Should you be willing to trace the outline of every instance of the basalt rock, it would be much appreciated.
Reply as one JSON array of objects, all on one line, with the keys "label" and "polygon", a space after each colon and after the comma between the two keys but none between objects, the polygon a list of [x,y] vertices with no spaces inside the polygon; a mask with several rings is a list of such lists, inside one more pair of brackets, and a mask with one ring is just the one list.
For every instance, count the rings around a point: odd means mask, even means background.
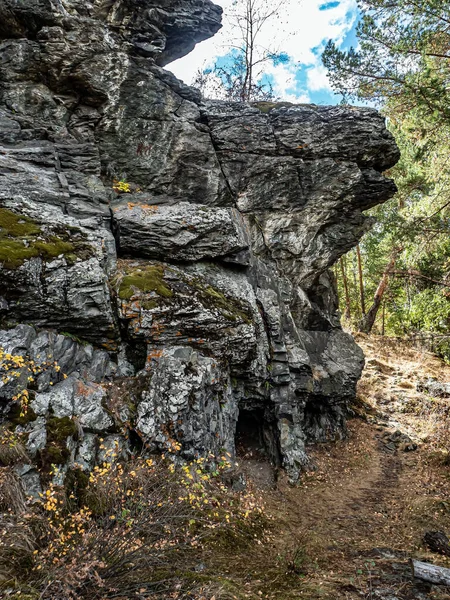
[{"label": "basalt rock", "polygon": [[[359,240],[372,223],[363,211],[392,197],[396,185],[382,174],[398,160],[398,150],[381,117],[374,109],[262,103],[250,104],[202,100],[198,91],[183,84],[162,67],[219,30],[221,10],[208,0],[68,0],[64,2],[0,0],[0,310],[3,356],[24,356],[11,379],[4,363],[0,388],[1,418],[27,434],[30,462],[16,468],[32,493],[38,492],[38,471],[58,464],[58,482],[74,462],[86,469],[107,458],[109,447],[126,456],[135,449],[160,452],[177,441],[183,457],[235,452],[236,430],[255,438],[273,462],[286,468],[293,479],[308,463],[307,444],[344,436],[347,404],[352,400],[363,363],[363,353],[340,327],[335,284],[330,267]],[[22,390],[28,386],[29,407],[25,416],[18,405]]]}]

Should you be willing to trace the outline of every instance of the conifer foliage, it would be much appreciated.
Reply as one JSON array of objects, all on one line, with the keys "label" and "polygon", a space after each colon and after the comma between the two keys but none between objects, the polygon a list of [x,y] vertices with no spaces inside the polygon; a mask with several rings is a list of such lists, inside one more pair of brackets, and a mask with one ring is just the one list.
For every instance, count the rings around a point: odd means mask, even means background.
[{"label": "conifer foliage", "polygon": [[397,196],[386,204],[370,211],[377,220],[375,227],[363,240],[358,251],[353,251],[345,257],[336,273],[344,311],[349,314],[352,326],[367,332],[373,329],[380,333],[420,336],[429,340],[433,348],[448,356],[450,348],[450,245],[449,240],[450,212],[450,4],[447,0],[364,0],[359,2],[361,17],[357,30],[359,45],[357,50],[342,51],[330,40],[322,57],[334,89],[343,96],[343,101],[363,101],[380,106],[403,154],[400,162],[390,173],[399,188]]}]

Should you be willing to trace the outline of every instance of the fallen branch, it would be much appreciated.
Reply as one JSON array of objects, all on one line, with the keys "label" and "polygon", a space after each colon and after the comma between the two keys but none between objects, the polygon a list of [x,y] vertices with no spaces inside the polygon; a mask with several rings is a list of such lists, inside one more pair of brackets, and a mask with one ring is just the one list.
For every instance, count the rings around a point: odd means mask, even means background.
[{"label": "fallen branch", "polygon": [[450,569],[445,568],[422,562],[410,558],[410,566],[412,571],[413,577],[435,584],[450,586]]}]

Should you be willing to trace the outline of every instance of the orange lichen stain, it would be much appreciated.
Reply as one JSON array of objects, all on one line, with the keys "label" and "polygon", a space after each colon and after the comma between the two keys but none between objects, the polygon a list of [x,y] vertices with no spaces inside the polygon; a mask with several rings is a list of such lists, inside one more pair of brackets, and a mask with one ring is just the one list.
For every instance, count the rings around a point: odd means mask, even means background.
[{"label": "orange lichen stain", "polygon": [[138,318],[140,314],[140,306],[139,301],[134,301],[132,302],[122,302],[122,311],[124,315],[128,318]]},{"label": "orange lichen stain", "polygon": [[117,342],[110,340],[106,340],[108,341],[104,341],[101,345],[104,349],[110,352],[116,352],[117,350]]},{"label": "orange lichen stain", "polygon": [[159,207],[156,205],[152,205],[144,204],[139,206],[145,211],[155,212],[159,210]]},{"label": "orange lichen stain", "polygon": [[76,385],[76,393],[82,396],[88,396],[91,390],[89,387],[82,382],[77,380]]},{"label": "orange lichen stain", "polygon": [[177,338],[178,337],[182,336],[182,332],[180,331],[179,330],[176,334]]},{"label": "orange lichen stain", "polygon": [[164,326],[160,324],[157,323],[153,323],[151,327],[152,332],[152,336],[154,340],[158,340],[161,334],[164,330]]},{"label": "orange lichen stain", "polygon": [[163,354],[163,350],[153,349],[149,351],[147,355],[147,361],[151,361],[153,359],[160,359]]}]

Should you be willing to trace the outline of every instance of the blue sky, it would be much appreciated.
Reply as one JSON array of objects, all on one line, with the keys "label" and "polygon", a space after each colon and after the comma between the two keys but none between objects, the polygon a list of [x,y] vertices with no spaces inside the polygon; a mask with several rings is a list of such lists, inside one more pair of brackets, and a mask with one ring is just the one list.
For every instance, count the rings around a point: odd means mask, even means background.
[{"label": "blue sky", "polygon": [[[355,26],[358,19],[357,0],[285,0],[279,16],[273,20],[262,30],[259,42],[261,47],[285,53],[289,56],[288,62],[276,65],[266,63],[264,67],[264,77],[271,81],[276,95],[284,100],[301,103],[308,102],[319,104],[334,104],[340,102],[340,97],[333,94],[324,68],[321,63],[321,54],[326,43],[331,38],[342,48],[348,48],[356,45]],[[217,59],[226,63],[231,44],[237,42],[236,31],[227,15],[232,5],[233,0],[214,0],[225,10],[222,30],[212,39],[201,43],[187,56],[166,67],[187,83],[191,83],[197,70],[211,67]]]}]

